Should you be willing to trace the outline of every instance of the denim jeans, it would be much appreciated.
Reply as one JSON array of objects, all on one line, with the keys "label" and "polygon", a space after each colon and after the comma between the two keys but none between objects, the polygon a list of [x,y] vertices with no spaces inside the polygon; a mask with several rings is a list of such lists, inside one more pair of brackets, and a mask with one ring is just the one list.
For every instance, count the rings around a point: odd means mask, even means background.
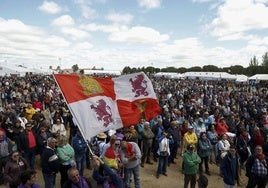
[{"label": "denim jeans", "polygon": [[131,186],[130,187],[131,182],[130,182],[132,175],[133,172],[134,176],[134,180],[135,188],[140,188],[140,181],[139,170],[140,172],[139,167],[139,165],[137,165],[137,166],[133,168],[125,169],[125,177],[124,181],[125,185],[125,188],[130,188]]},{"label": "denim jeans", "polygon": [[159,160],[158,165],[157,174],[162,174],[167,172],[168,158],[168,156],[159,156]]},{"label": "denim jeans", "polygon": [[56,179],[56,174],[47,174],[43,173],[43,176],[45,184],[45,188],[54,188]]},{"label": "denim jeans", "polygon": [[83,176],[84,169],[86,158],[86,154],[82,154],[84,155],[76,155],[75,157],[77,168],[79,172],[80,175]]}]

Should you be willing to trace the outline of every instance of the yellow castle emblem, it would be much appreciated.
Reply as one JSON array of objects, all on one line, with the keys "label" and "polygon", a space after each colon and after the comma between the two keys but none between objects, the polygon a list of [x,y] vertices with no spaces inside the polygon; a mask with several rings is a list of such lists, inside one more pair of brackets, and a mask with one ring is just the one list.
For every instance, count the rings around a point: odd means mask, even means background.
[{"label": "yellow castle emblem", "polygon": [[83,89],[84,94],[86,95],[90,95],[94,94],[103,93],[103,89],[98,82],[99,81],[96,81],[93,77],[82,75],[80,75],[79,78],[79,82]]}]

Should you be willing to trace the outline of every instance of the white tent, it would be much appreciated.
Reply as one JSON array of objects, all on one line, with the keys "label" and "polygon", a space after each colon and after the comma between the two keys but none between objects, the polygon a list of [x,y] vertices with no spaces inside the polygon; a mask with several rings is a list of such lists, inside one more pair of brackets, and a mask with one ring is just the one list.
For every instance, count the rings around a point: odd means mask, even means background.
[{"label": "white tent", "polygon": [[15,66],[9,65],[11,66],[0,66],[0,76],[5,76],[8,75],[6,76],[14,75],[23,76],[27,73],[25,72],[29,72],[28,70],[22,67]]},{"label": "white tent", "polygon": [[245,75],[241,75],[243,74],[239,75],[236,75],[236,82],[247,82],[248,81],[248,77]]},{"label": "white tent", "polygon": [[91,75],[95,74],[100,75],[106,75],[106,74],[110,75],[114,75],[118,76],[122,74],[121,73],[120,71],[112,70],[91,70],[85,69],[84,72],[84,74],[88,75],[87,74]]},{"label": "white tent", "polygon": [[12,75],[25,76],[26,73],[30,73],[30,72],[34,74],[51,74],[52,72],[52,70],[46,69],[48,70],[42,69],[34,68],[22,66],[23,65],[16,65],[11,64],[7,65],[0,65],[0,76],[5,76],[5,75],[9,76]]},{"label": "white tent", "polygon": [[153,76],[158,77],[163,77],[173,79],[184,79],[184,75],[179,73],[167,72],[161,72],[157,73]]},{"label": "white tent", "polygon": [[263,81],[267,81],[268,79],[268,74],[257,74],[248,78],[249,81],[256,81],[257,82],[262,80]]},{"label": "white tent", "polygon": [[236,80],[236,77],[235,76],[225,72],[186,72],[184,75],[185,78],[192,79],[196,79],[198,78],[202,80],[219,80],[223,79],[230,80]]}]

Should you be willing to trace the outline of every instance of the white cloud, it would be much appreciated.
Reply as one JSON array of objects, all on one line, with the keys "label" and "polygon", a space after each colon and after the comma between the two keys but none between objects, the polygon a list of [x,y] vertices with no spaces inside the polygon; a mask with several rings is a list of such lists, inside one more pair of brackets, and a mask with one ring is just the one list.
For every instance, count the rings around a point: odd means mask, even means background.
[{"label": "white cloud", "polygon": [[122,42],[141,43],[157,43],[167,41],[169,38],[169,36],[165,34],[161,34],[157,31],[151,28],[138,26],[139,27],[133,27],[129,29],[127,29],[112,33],[109,37],[109,38],[111,41]]},{"label": "white cloud", "polygon": [[[212,30],[211,35],[218,37],[220,40],[233,39],[231,38],[238,39],[237,36],[239,35],[244,36],[240,33],[242,33],[259,30],[268,28],[268,7],[262,2],[258,1],[258,3],[251,0],[235,0],[237,1],[229,0],[225,0],[225,3],[220,5],[218,8],[217,16],[208,26],[208,30]],[[236,36],[235,38],[232,36]]]},{"label": "white cloud", "polygon": [[130,14],[125,13],[127,14],[116,13],[109,13],[111,14],[107,15],[107,19],[112,22],[114,23],[127,24],[131,23],[131,22],[133,18],[134,17]]},{"label": "white cloud", "polygon": [[198,2],[196,3],[201,3],[213,1],[214,0],[191,0],[195,3]]},{"label": "white cloud", "polygon": [[90,23],[92,24],[84,24],[80,25],[80,28],[88,31],[100,31],[106,33],[118,32],[119,31],[122,29],[126,29],[126,26],[121,26],[117,24],[107,25],[102,25],[94,23]]},{"label": "white cloud", "polygon": [[61,27],[61,32],[71,37],[71,39],[75,40],[79,40],[86,39],[90,38],[90,34],[83,30],[72,27],[73,28],[69,27],[63,27],[62,29]]},{"label": "white cloud", "polygon": [[65,35],[69,37],[71,37],[72,40],[77,40],[86,39],[90,38],[90,34],[86,31],[82,29],[78,28],[75,26],[75,22],[71,16],[67,15],[63,15],[53,20],[51,25],[59,27],[60,31]]},{"label": "white cloud", "polygon": [[52,25],[61,27],[64,26],[73,26],[75,23],[72,17],[68,15],[63,15],[57,18],[52,21]]},{"label": "white cloud", "polygon": [[57,36],[49,35],[39,28],[27,25],[18,20],[8,20],[0,19],[0,41],[1,41],[0,45],[1,57],[9,57],[14,60],[19,62],[23,59],[32,59],[33,61],[42,57],[48,58],[48,57],[52,58],[56,56],[61,50],[69,47],[70,43],[64,39]]},{"label": "white cloud", "polygon": [[62,9],[59,5],[52,1],[44,1],[42,5],[38,7],[38,9],[49,14],[56,14],[61,12],[62,10]]},{"label": "white cloud", "polygon": [[138,0],[139,6],[143,7],[147,9],[152,9],[159,8],[161,5],[161,0]]},{"label": "white cloud", "polygon": [[92,1],[90,0],[74,0],[74,2],[78,4],[82,12],[82,16],[87,19],[94,19],[97,15],[97,14],[96,10],[91,7]]}]

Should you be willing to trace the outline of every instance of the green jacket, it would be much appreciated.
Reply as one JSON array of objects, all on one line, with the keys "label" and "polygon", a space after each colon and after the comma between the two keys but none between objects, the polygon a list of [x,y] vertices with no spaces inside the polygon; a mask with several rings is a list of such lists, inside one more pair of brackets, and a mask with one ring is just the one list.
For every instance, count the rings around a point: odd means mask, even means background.
[{"label": "green jacket", "polygon": [[57,147],[57,154],[60,160],[60,164],[61,163],[69,164],[73,159],[74,161],[74,157],[75,153],[74,150],[70,144],[67,144],[67,145],[59,147]]},{"label": "green jacket", "polygon": [[183,156],[184,174],[190,175],[197,174],[199,167],[199,163],[201,162],[201,158],[199,157],[197,153],[193,152],[195,153],[189,153],[188,151],[183,154]]}]

